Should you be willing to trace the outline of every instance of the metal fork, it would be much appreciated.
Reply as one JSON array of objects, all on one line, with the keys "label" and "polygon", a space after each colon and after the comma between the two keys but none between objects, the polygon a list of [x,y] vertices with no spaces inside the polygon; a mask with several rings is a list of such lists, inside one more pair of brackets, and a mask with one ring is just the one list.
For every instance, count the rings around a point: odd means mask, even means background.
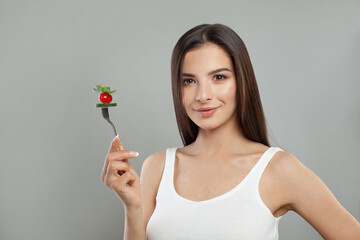
[{"label": "metal fork", "polygon": [[114,132],[115,136],[117,136],[117,132],[115,127],[113,123],[111,121],[109,116],[109,112],[107,107],[103,107],[105,108],[101,108],[102,116],[105,117],[103,118],[107,120],[112,127]]},{"label": "metal fork", "polygon": [[[101,109],[102,115],[110,124],[112,126],[115,136],[117,136],[117,134],[116,129],[114,125],[110,120],[108,109],[109,108],[105,107]],[[124,174],[126,172],[124,171],[118,171],[118,173],[120,176]],[[128,186],[129,186],[127,182],[126,184]],[[118,147],[117,149],[119,149]]]}]

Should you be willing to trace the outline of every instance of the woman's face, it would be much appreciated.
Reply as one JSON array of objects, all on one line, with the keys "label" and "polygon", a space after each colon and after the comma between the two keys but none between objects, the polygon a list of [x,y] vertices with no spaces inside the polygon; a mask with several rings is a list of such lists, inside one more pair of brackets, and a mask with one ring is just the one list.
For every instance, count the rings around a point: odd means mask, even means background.
[{"label": "woman's face", "polygon": [[[236,85],[235,76],[231,60],[227,52],[217,45],[212,43],[207,43],[198,48],[187,52],[184,58],[181,81],[183,90],[182,95],[182,102],[186,112],[190,119],[198,126],[203,129],[214,129],[230,121],[235,120],[236,100],[235,102],[236,92]],[[197,111],[201,108],[216,108],[216,111],[201,112]]]}]

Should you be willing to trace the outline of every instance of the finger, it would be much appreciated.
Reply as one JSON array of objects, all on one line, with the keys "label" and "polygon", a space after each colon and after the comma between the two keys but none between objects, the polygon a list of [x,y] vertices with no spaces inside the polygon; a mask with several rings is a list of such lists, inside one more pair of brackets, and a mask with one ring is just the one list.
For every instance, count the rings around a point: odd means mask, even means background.
[{"label": "finger", "polygon": [[127,150],[123,150],[121,151],[110,153],[107,155],[107,159],[109,162],[112,161],[124,161],[126,159],[130,158],[134,158],[138,156],[139,154],[138,152],[134,151]]},{"label": "finger", "polygon": [[118,148],[120,141],[118,134],[116,137],[115,136],[109,148],[108,153],[115,152],[119,151],[118,150]]},{"label": "finger", "polygon": [[126,165],[126,163],[120,162],[112,162],[108,164],[108,165],[106,173],[104,177],[104,183],[109,187],[112,189],[113,187],[114,182],[117,182],[119,177],[122,175],[118,174],[118,171],[124,172],[128,169]]},{"label": "finger", "polygon": [[118,146],[119,150],[124,150],[123,146],[120,142],[120,140],[119,135],[116,136],[119,138],[119,142]]},{"label": "finger", "polygon": [[122,176],[115,179],[111,182],[109,182],[110,187],[115,190],[119,193],[124,193],[130,185],[131,186],[132,186],[136,179],[136,178],[133,173],[127,172],[126,173],[122,175]]},{"label": "finger", "polygon": [[119,150],[122,150],[120,151],[124,150],[123,146],[119,141]]},{"label": "finger", "polygon": [[[121,176],[120,176],[117,174],[111,173],[113,174],[107,174],[105,177],[105,185],[112,189],[117,190],[118,193],[124,192],[126,186],[129,186],[128,182],[134,182],[136,178],[131,172],[127,171]],[[113,171],[109,170],[109,173]]]},{"label": "finger", "polygon": [[125,163],[130,164],[131,168],[133,168],[131,164],[129,163],[128,158],[133,158],[139,155],[137,154],[139,153],[132,151],[122,150],[124,151],[109,153],[107,156],[104,162],[103,170],[101,176],[102,181],[104,181],[104,178],[107,173],[108,165],[110,162],[115,161],[121,161]]},{"label": "finger", "polygon": [[134,168],[132,168],[128,171],[131,173],[130,179],[129,177],[128,185],[131,186],[135,183],[136,179],[136,172]]},{"label": "finger", "polygon": [[[108,153],[117,152],[120,148],[120,150],[124,150],[123,146],[120,142],[119,135],[117,135],[113,140],[108,151]],[[104,176],[106,173],[108,162],[106,161],[105,160],[101,176],[102,181],[104,181]]]},{"label": "finger", "polygon": [[123,162],[119,161],[113,161],[108,164],[108,167],[107,172],[110,174],[112,174],[120,176],[124,173],[129,171],[130,170],[130,166],[127,164]]}]

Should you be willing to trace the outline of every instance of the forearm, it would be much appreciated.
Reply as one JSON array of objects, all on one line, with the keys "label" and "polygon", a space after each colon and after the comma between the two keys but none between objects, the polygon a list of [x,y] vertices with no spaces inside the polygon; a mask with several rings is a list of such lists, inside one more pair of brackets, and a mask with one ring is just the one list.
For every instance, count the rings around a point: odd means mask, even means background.
[{"label": "forearm", "polygon": [[127,209],[125,207],[125,217],[124,236],[124,240],[146,240],[146,236],[145,231],[144,222],[142,214],[142,210],[140,206],[139,208]]}]

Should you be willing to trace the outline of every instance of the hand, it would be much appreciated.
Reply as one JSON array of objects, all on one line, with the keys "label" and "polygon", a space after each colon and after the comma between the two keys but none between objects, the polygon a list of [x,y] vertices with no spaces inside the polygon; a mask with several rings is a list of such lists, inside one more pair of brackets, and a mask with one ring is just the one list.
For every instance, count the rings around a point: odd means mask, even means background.
[{"label": "hand", "polygon": [[126,208],[130,208],[134,207],[136,208],[141,206],[140,189],[140,180],[135,170],[128,160],[128,158],[132,158],[136,157],[138,153],[131,151],[124,150],[122,145],[118,136],[116,136],[113,140],[108,151],[105,161],[101,177],[103,182],[111,189],[116,193],[123,203]]}]

